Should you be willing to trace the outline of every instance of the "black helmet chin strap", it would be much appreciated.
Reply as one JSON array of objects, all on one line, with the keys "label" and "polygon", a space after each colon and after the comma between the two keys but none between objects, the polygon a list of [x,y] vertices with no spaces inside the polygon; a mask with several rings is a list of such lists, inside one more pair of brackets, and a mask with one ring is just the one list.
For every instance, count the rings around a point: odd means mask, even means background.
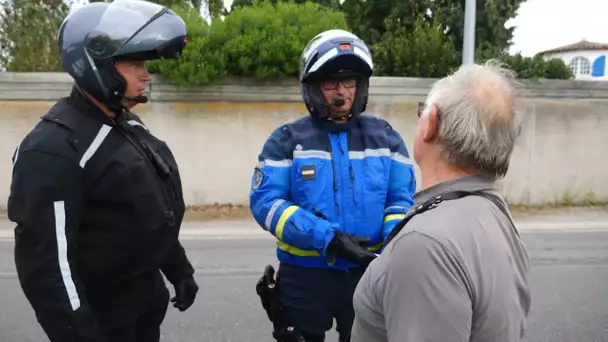
[{"label": "black helmet chin strap", "polygon": [[[111,105],[94,97],[92,94],[90,94],[83,89],[77,84],[75,84],[76,89],[85,97],[88,101],[97,106],[93,100],[93,99],[97,101],[105,106],[114,113],[117,117],[121,115],[126,111],[129,111],[129,109],[125,107],[120,103],[117,105]],[[130,97],[122,96],[125,98],[130,99],[132,98]],[[141,96],[146,98],[146,103],[147,101],[147,97],[143,96]],[[134,100],[138,97],[133,97]]]},{"label": "black helmet chin strap", "polygon": [[96,100],[102,103],[118,115],[121,115],[125,111],[130,111],[122,104],[122,99],[124,99],[138,103],[148,103],[148,96],[140,95],[132,97],[126,95],[125,92],[127,86],[126,81],[122,75],[118,71],[115,66],[115,60],[110,60],[103,66],[109,70],[105,78],[99,78],[102,89],[108,92],[104,97],[104,99],[100,99],[96,98]]}]

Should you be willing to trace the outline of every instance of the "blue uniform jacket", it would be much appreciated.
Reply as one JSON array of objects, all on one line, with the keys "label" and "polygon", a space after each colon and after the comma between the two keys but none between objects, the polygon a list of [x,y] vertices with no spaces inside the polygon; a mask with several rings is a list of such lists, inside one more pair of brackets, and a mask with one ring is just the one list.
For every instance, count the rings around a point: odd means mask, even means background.
[{"label": "blue uniform jacket", "polygon": [[326,255],[326,248],[337,230],[368,239],[368,250],[379,252],[394,225],[401,220],[414,202],[413,197],[416,187],[414,170],[402,137],[383,119],[362,115],[344,124],[335,124],[308,116],[277,128],[264,144],[251,180],[250,209],[257,223],[277,238],[277,256],[280,262],[309,267],[346,269],[355,265],[339,258],[330,267]]}]

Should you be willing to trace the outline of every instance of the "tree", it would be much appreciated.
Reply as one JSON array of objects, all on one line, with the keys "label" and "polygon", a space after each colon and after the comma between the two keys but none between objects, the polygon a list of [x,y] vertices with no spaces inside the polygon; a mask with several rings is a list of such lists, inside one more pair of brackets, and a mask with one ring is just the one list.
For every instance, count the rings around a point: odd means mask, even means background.
[{"label": "tree", "polygon": [[[374,74],[378,76],[430,77],[435,78],[442,77],[449,73],[460,64],[460,53],[456,51],[451,37],[445,37],[441,23],[437,20],[427,22],[421,14],[414,24],[412,30],[408,31],[405,26],[394,25],[395,29],[384,33],[380,41],[372,46],[372,52],[376,67]],[[389,19],[386,26],[392,26]]]},{"label": "tree", "polygon": [[[218,18],[222,12],[223,8],[223,0],[146,0],[150,2],[155,3],[168,7],[172,8],[176,6],[184,6],[194,8],[199,14],[204,7],[209,14],[211,18]],[[89,0],[89,2],[111,2],[114,0]]]},{"label": "tree", "polygon": [[1,9],[0,18],[0,65],[8,71],[60,71],[61,67],[58,53],[57,38],[58,30],[63,20],[69,12],[69,5],[61,0],[5,0],[0,2]]},{"label": "tree", "polygon": [[232,76],[251,76],[261,79],[267,79],[298,75],[301,54],[308,41],[321,32],[331,29],[348,29],[343,12],[329,9],[309,1],[299,4],[292,2],[280,2],[273,4],[269,1],[260,1],[253,6],[247,6],[237,9],[222,21],[213,22],[212,34],[223,39],[222,45],[226,55],[226,66]]},{"label": "tree", "polygon": [[238,7],[223,20],[217,20],[208,24],[197,15],[185,10],[180,10],[191,34],[180,60],[159,60],[148,63],[150,70],[167,78],[177,85],[204,85],[215,79],[225,77],[243,77],[269,81],[287,77],[297,77],[299,70],[300,56],[308,41],[321,32],[331,29],[348,29],[342,12],[325,8],[310,2],[302,4],[278,2],[273,4],[269,1],[262,1],[251,6]]},{"label": "tree", "polygon": [[553,59],[545,60],[542,56],[538,55],[531,57],[524,57],[519,53],[515,55],[506,55],[499,59],[511,69],[516,72],[518,78],[525,79],[572,79],[573,75],[571,69],[560,59]]},{"label": "tree", "polygon": [[[325,7],[332,9],[340,9],[340,0],[269,0],[270,3],[274,5],[278,3],[290,3],[303,4],[306,2],[311,2],[319,5]],[[226,15],[235,10],[247,6],[253,6],[260,2],[256,0],[233,0],[231,7],[230,12],[226,11],[225,14]]]},{"label": "tree", "polygon": [[[425,22],[435,22],[443,32],[445,36],[452,38],[456,51],[461,51],[463,44],[464,22],[464,11],[466,0],[412,0],[408,1],[398,0],[345,0],[342,6],[347,18],[348,23],[352,30],[369,44],[376,44],[386,32],[401,27],[410,32],[414,29],[418,17],[422,15]],[[505,23],[510,19],[515,17],[517,9],[526,0],[477,0],[476,17],[476,46],[482,51],[491,51],[492,54],[507,50],[511,44],[513,35],[513,28],[505,28]],[[387,22],[392,23],[392,27],[387,27]]]},{"label": "tree", "polygon": [[[477,49],[492,54],[507,52],[512,42],[514,27],[506,28],[505,25],[507,21],[515,17],[520,6],[525,0],[477,0],[476,15],[476,31],[475,44]],[[446,26],[446,34],[450,36],[454,39],[456,50],[462,51],[464,30],[464,11],[466,0],[442,0],[440,1],[431,1],[429,8]]]},{"label": "tree", "polygon": [[381,40],[385,33],[402,28],[406,31],[410,32],[414,29],[416,20],[419,14],[424,14],[428,6],[427,4],[428,0],[413,0],[409,1],[397,0],[346,0],[340,5],[346,16],[348,24],[352,31],[362,39],[369,45],[373,45]]}]

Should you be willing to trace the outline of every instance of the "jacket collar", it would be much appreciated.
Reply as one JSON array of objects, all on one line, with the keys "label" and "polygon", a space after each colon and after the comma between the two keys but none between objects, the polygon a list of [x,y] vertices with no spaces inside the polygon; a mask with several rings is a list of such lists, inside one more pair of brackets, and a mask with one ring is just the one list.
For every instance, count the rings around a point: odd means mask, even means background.
[{"label": "jacket collar", "polygon": [[67,103],[78,110],[81,113],[89,116],[105,124],[113,124],[115,120],[110,117],[87,97],[75,86],[74,86],[70,95],[67,99]]},{"label": "jacket collar", "polygon": [[[110,117],[85,96],[74,86],[69,96],[61,98],[42,118],[43,120],[47,120],[66,127],[75,131],[82,119],[88,116],[98,122],[107,125],[114,126],[115,124],[114,120]],[[67,111],[63,109],[66,105],[77,110],[75,111]]]},{"label": "jacket collar", "polygon": [[483,173],[476,174],[468,175],[436,184],[420,191],[414,194],[414,198],[417,203],[421,203],[432,198],[451,191],[495,191],[497,190],[495,177],[491,175]]}]

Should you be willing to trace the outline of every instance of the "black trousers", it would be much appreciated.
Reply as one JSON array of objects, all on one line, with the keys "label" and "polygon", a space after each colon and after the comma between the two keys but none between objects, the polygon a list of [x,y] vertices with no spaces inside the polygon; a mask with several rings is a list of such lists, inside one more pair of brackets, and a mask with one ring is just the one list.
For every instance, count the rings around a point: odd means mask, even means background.
[{"label": "black trousers", "polygon": [[167,296],[159,296],[157,295],[144,314],[134,322],[128,326],[123,328],[105,332],[111,342],[160,342],[160,327],[165,317],[167,311],[169,299],[169,294],[167,290]]},{"label": "black trousers", "polygon": [[[82,334],[86,334],[92,337],[101,334],[110,342],[160,342],[160,327],[165,317],[169,303],[169,292],[159,271],[139,279],[120,288],[108,289],[105,293],[93,292],[89,289],[87,297],[92,309],[90,313],[77,323]],[[92,340],[83,336],[75,337],[73,332],[65,325],[72,319],[57,311],[36,312],[38,320],[49,338],[52,342],[89,342]],[[97,322],[89,321],[94,317]]]},{"label": "black trousers", "polygon": [[160,327],[166,315],[169,302],[169,291],[161,280],[156,279],[152,297],[144,311],[137,319],[127,326],[107,331],[105,333],[112,342],[160,342]]},{"label": "black trousers", "polygon": [[352,304],[352,298],[357,285],[364,272],[364,269],[352,269],[348,271],[325,269],[308,268],[280,263],[277,274],[281,303],[286,314],[291,321],[302,333],[306,342],[323,342],[325,338],[325,333],[332,328],[334,318],[336,322],[336,330],[339,335],[339,342],[349,342],[351,329],[354,319],[354,310]]}]

